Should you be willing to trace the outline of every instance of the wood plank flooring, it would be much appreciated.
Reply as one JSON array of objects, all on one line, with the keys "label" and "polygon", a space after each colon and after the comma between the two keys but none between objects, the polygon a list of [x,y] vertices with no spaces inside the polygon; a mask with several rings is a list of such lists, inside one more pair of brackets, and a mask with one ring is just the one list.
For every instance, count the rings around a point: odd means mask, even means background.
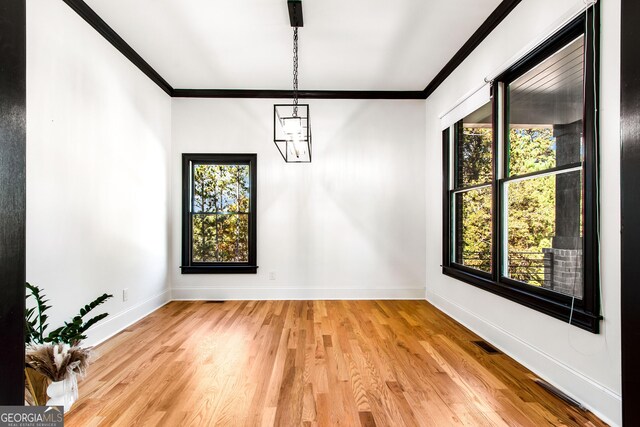
[{"label": "wood plank flooring", "polygon": [[533,374],[504,354],[489,354],[473,343],[478,337],[424,301],[230,301],[226,302],[171,302],[95,349],[97,356],[86,379],[80,383],[80,399],[65,417],[66,426],[207,426],[457,426],[605,426],[591,413],[579,411],[545,391],[532,380]]}]

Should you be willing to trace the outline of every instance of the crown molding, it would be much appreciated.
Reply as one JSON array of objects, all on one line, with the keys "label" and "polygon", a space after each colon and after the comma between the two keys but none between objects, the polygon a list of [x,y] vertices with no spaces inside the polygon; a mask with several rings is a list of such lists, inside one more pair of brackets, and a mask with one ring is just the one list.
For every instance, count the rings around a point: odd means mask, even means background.
[{"label": "crown molding", "polygon": [[[303,90],[298,92],[298,97],[302,99],[400,99],[404,100],[409,99],[425,99],[423,91],[356,91],[346,90],[342,91],[336,90]],[[172,97],[193,98],[293,98],[293,91],[289,90],[252,90],[230,89],[174,89]]]},{"label": "crown molding", "polygon": [[[89,6],[82,0],[62,0],[70,7],[121,53],[171,97],[198,98],[288,98],[292,97],[292,91],[288,90],[211,89],[175,89],[121,37]],[[522,0],[503,0],[499,5],[443,68],[432,80],[424,90],[410,91],[366,91],[344,90],[315,90],[299,91],[299,97],[306,99],[426,99],[471,53],[504,19]]]},{"label": "crown molding", "polygon": [[424,90],[424,99],[428,98],[453,72],[485,39],[511,12],[522,0],[503,0],[498,6],[451,59],[433,79]]},{"label": "crown molding", "polygon": [[90,7],[82,0],[62,0],[90,25],[111,44],[137,67],[164,91],[172,97],[173,89],[169,83],[128,44]]}]

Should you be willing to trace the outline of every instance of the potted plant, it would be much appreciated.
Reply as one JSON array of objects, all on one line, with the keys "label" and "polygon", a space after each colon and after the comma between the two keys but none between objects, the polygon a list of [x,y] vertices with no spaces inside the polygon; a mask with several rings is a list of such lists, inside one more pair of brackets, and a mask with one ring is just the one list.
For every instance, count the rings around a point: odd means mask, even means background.
[{"label": "potted plant", "polygon": [[38,286],[26,283],[28,302],[32,297],[35,303],[25,311],[25,335],[26,353],[25,360],[26,394],[28,403],[36,405],[63,405],[66,413],[77,398],[77,377],[85,374],[91,354],[91,348],[83,348],[79,345],[86,337],[85,332],[93,325],[108,316],[108,313],[103,313],[86,320],[87,314],[113,296],[105,293],[80,309],[79,313],[62,326],[47,334],[48,323],[48,316],[45,312],[51,307],[47,305],[48,301]]}]

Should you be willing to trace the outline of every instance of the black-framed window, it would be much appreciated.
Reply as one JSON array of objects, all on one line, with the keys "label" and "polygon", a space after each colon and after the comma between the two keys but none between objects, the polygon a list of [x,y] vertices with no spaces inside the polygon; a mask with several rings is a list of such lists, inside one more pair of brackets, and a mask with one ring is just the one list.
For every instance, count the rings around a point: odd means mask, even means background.
[{"label": "black-framed window", "polygon": [[590,331],[598,333],[600,317],[598,249],[597,134],[598,52],[593,49],[598,45],[599,16],[597,6],[591,8],[493,81],[491,101],[443,132],[444,174],[443,273],[472,284]]},{"label": "black-framed window", "polygon": [[493,236],[494,164],[493,105],[489,102],[467,116],[454,125],[455,136],[453,140],[454,162],[452,176],[451,202],[452,206],[452,244],[451,262],[461,268],[475,270],[475,273],[490,278],[493,270],[494,240]]},{"label": "black-framed window", "polygon": [[182,211],[182,273],[256,273],[256,206],[257,154],[183,154]]}]

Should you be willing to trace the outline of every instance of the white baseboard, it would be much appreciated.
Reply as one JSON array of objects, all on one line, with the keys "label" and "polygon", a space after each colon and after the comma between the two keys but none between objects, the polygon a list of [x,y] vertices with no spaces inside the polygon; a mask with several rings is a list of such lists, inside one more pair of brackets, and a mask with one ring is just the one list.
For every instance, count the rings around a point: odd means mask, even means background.
[{"label": "white baseboard", "polygon": [[621,396],[612,390],[596,382],[558,360],[532,346],[498,326],[478,316],[455,303],[433,292],[427,292],[427,300],[439,309],[508,355],[546,381],[581,403],[593,413],[611,426],[618,426],[622,424]]},{"label": "white baseboard", "polygon": [[88,332],[88,338],[83,342],[83,346],[95,346],[105,341],[148,315],[159,308],[171,301],[171,290],[167,289],[161,293],[146,300],[122,312],[110,316],[105,320],[92,327]]},{"label": "white baseboard", "polygon": [[371,289],[337,288],[338,289],[318,288],[224,288],[201,287],[173,287],[172,292],[173,300],[372,300],[377,299],[424,300],[424,288],[391,289],[393,288]]}]

